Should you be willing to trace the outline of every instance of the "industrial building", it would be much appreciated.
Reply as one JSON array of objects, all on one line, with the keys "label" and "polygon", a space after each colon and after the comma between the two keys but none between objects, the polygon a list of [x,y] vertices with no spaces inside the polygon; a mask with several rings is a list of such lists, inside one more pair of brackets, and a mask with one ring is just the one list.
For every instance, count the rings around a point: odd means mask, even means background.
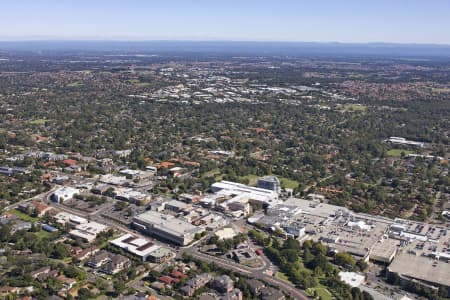
[{"label": "industrial building", "polygon": [[185,246],[193,241],[196,233],[202,233],[203,228],[195,226],[187,222],[172,216],[153,211],[148,211],[136,216],[133,220],[133,226],[141,231],[172,242],[179,245]]}]

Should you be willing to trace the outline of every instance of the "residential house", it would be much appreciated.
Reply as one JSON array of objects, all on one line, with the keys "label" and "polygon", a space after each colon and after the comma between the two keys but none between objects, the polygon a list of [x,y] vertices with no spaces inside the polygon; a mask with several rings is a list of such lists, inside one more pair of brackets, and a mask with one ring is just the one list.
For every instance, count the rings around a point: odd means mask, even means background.
[{"label": "residential house", "polygon": [[118,273],[126,268],[128,268],[132,265],[130,259],[124,256],[120,255],[111,255],[110,257],[110,261],[101,267],[100,271],[101,271],[107,274],[113,275]]},{"label": "residential house", "polygon": [[284,294],[280,291],[270,287],[266,287],[261,290],[260,299],[263,300],[284,300],[285,298]]},{"label": "residential house", "polygon": [[214,289],[220,293],[230,293],[234,288],[234,283],[232,279],[227,275],[222,275],[215,278],[211,281],[210,286]]}]

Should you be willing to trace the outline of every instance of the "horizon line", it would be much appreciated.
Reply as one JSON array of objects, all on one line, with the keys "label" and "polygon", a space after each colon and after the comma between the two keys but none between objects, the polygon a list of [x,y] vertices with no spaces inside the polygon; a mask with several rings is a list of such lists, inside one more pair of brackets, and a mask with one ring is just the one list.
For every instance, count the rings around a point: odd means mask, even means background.
[{"label": "horizon line", "polygon": [[408,46],[450,46],[450,43],[433,43],[411,42],[392,42],[376,41],[360,42],[338,41],[308,41],[300,40],[296,41],[288,40],[251,40],[229,39],[144,39],[122,38],[44,38],[32,38],[4,39],[0,37],[0,43],[15,42],[25,43],[28,42],[196,42],[200,43],[209,42],[213,43],[216,42],[243,43],[268,43],[311,44],[331,44],[354,45],[385,45]]}]

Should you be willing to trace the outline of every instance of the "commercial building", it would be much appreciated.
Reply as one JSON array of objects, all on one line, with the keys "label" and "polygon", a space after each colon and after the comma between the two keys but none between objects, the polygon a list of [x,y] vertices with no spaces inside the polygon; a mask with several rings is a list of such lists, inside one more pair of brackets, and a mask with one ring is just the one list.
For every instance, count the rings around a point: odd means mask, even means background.
[{"label": "commercial building", "polygon": [[102,233],[108,229],[108,227],[102,224],[95,222],[86,222],[88,223],[84,223],[77,225],[74,229],[69,232],[69,235],[73,238],[79,238],[84,241],[90,243],[95,240],[98,234]]},{"label": "commercial building", "polygon": [[74,196],[75,195],[80,193],[80,190],[75,188],[69,187],[61,187],[53,192],[50,197],[50,198],[53,202],[57,202],[60,203],[73,198]]},{"label": "commercial building", "polygon": [[130,178],[134,180],[140,180],[138,181],[151,179],[154,175],[154,173],[152,172],[138,170],[124,169],[119,172],[120,174]]},{"label": "commercial building", "polygon": [[56,222],[63,225],[68,224],[73,227],[74,227],[81,224],[87,223],[88,221],[87,219],[65,212],[60,212],[53,217],[55,221]]},{"label": "commercial building", "polygon": [[131,234],[126,234],[110,242],[111,244],[128,252],[134,255],[139,258],[143,261],[149,261],[157,263],[161,263],[172,256],[172,252],[170,250],[155,244],[147,239],[138,237]]},{"label": "commercial building", "polygon": [[177,213],[185,212],[192,207],[190,204],[176,200],[170,200],[170,201],[165,203],[164,206],[165,210],[171,211]]},{"label": "commercial building", "polygon": [[268,206],[275,205],[282,202],[278,199],[278,193],[274,191],[255,187],[251,187],[243,184],[227,181],[222,180],[211,185],[211,191],[221,196],[241,197],[245,196],[250,203],[258,203],[263,204]]},{"label": "commercial building", "polygon": [[201,233],[203,229],[170,215],[160,213],[153,211],[148,211],[133,218],[133,223],[134,227],[144,232],[183,246],[191,243],[194,239],[196,233]]},{"label": "commercial building", "polygon": [[395,144],[407,146],[411,146],[415,147],[424,148],[424,144],[423,142],[419,142],[408,140],[402,137],[391,137],[384,141],[393,144]]},{"label": "commercial building", "polygon": [[139,205],[143,205],[147,204],[151,200],[151,196],[148,194],[137,191],[130,188],[116,188],[113,193],[116,199],[117,199],[125,201]]},{"label": "commercial building", "polygon": [[111,174],[105,174],[107,175],[102,175],[98,178],[101,183],[103,183],[113,185],[120,186],[128,184],[128,179],[124,176],[118,176]]},{"label": "commercial building", "polygon": [[274,176],[267,176],[259,178],[257,184],[258,188],[270,190],[274,191],[279,194],[281,191],[281,185],[279,180],[278,177]]}]

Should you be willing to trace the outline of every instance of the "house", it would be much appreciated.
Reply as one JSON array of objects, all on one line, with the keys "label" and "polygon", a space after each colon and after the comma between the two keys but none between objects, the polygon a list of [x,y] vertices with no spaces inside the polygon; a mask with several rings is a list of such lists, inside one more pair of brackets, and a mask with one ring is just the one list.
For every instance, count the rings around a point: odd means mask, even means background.
[{"label": "house", "polygon": [[101,267],[100,271],[110,275],[113,275],[118,273],[126,268],[128,268],[132,265],[130,259],[124,256],[120,255],[111,255],[110,257],[110,261]]},{"label": "house", "polygon": [[214,279],[211,283],[211,287],[220,293],[230,293],[234,288],[234,283],[232,279],[228,276],[227,275],[223,275],[215,278]]},{"label": "house", "polygon": [[66,159],[62,161],[63,163],[64,164],[68,166],[75,166],[77,163],[77,161],[73,159]]},{"label": "house", "polygon": [[284,294],[278,290],[275,289],[270,287],[266,287],[261,290],[261,292],[260,299],[265,300],[284,300],[285,298]]},{"label": "house", "polygon": [[171,276],[161,276],[158,280],[168,285],[172,285],[174,283],[178,283],[179,281],[179,279],[170,277]]},{"label": "house", "polygon": [[246,281],[248,286],[250,290],[253,295],[259,295],[261,291],[265,286],[264,283],[258,280],[255,279],[251,279]]},{"label": "house", "polygon": [[182,279],[183,278],[187,278],[187,274],[186,276],[183,272],[178,271],[180,270],[174,269],[173,269],[171,273],[171,276],[174,278]]},{"label": "house", "polygon": [[75,279],[66,277],[65,275],[61,275],[57,277],[57,280],[61,282],[63,286],[66,290],[70,290],[75,285],[77,281]]},{"label": "house", "polygon": [[101,250],[95,247],[96,246],[92,246],[85,249],[75,256],[76,260],[79,262],[84,260],[92,256],[99,251]]},{"label": "house", "polygon": [[49,267],[43,267],[39,269],[31,272],[30,275],[31,277],[35,279],[39,276],[43,274],[48,274],[51,270],[51,268]]},{"label": "house", "polygon": [[17,287],[3,286],[4,287],[0,287],[0,295],[15,294],[19,292],[21,290]]},{"label": "house", "polygon": [[87,266],[94,268],[98,268],[105,264],[110,260],[109,256],[109,252],[105,251],[106,250],[101,250],[89,259],[86,263]]},{"label": "house", "polygon": [[241,300],[243,299],[243,295],[242,291],[236,288],[231,291],[223,295],[218,299],[223,300]]},{"label": "house", "polygon": [[37,276],[36,280],[40,282],[44,282],[45,281],[50,277],[57,277],[59,273],[59,271],[57,270],[52,270],[47,273],[41,273],[41,274]]},{"label": "house", "polygon": [[34,208],[36,213],[38,217],[41,217],[45,215],[45,214],[53,209],[52,207],[45,204],[41,202],[35,201],[37,202],[33,202]]},{"label": "house", "polygon": [[212,280],[212,278],[211,274],[207,273],[202,273],[187,281],[186,285],[181,288],[181,292],[186,296],[192,297],[192,296],[195,292],[197,289],[201,288],[207,284]]},{"label": "house", "polygon": [[151,288],[156,289],[154,290],[160,291],[164,289],[165,288],[165,284],[159,281],[156,281],[151,284]]},{"label": "house", "polygon": [[31,229],[32,227],[32,223],[30,222],[19,220],[15,220],[15,221],[11,229],[11,232],[14,233],[18,231],[23,230],[27,231]]}]

